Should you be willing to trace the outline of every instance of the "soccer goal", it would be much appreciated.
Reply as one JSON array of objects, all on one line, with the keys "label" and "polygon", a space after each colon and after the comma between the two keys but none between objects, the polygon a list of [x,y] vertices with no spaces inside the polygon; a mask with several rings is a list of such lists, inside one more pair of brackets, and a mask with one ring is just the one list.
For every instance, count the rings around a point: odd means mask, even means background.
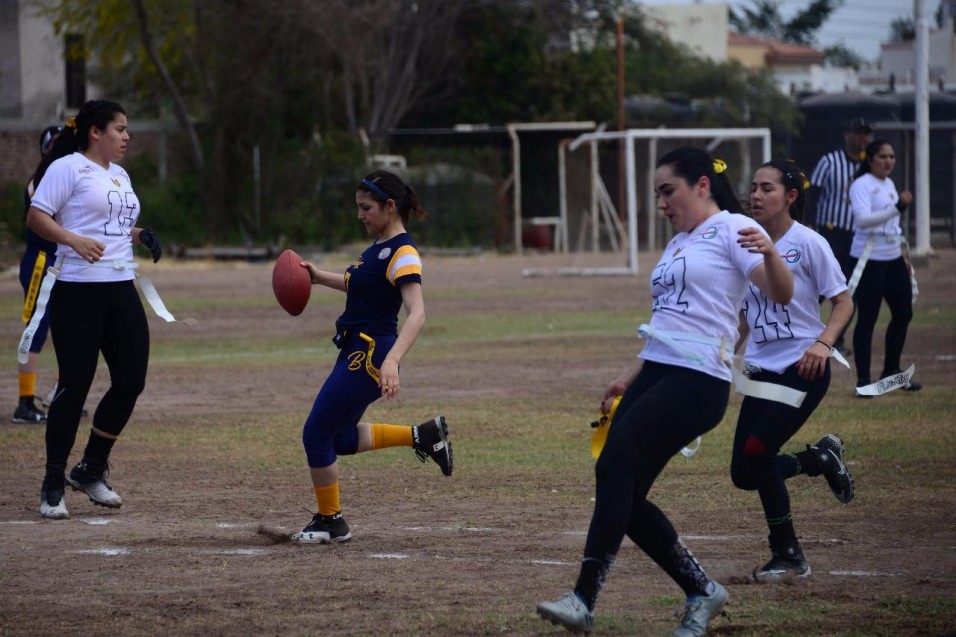
[{"label": "soccer goal", "polygon": [[[653,176],[657,158],[674,148],[685,145],[701,146],[728,164],[728,174],[740,197],[748,192],[754,169],[771,158],[770,130],[766,128],[701,129],[630,129],[622,131],[601,131],[584,133],[559,148],[558,170],[560,205],[560,248],[568,257],[569,266],[547,271],[531,269],[523,271],[526,276],[546,274],[575,275],[614,275],[638,273],[638,240],[646,250],[660,250],[672,236],[671,228],[659,220],[653,189]],[[608,190],[602,170],[602,157],[609,166],[616,157],[621,139],[624,143],[625,215],[620,214]]]}]

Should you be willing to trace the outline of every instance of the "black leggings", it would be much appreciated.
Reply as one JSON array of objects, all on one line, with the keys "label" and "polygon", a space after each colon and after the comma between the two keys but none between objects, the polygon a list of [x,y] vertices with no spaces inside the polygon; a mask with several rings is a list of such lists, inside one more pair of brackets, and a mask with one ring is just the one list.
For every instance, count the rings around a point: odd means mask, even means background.
[{"label": "black leggings", "polygon": [[596,464],[596,500],[584,553],[585,558],[612,561],[626,535],[660,565],[677,540],[677,533],[665,515],[646,498],[652,485],[671,457],[696,438],[717,426],[725,413],[729,397],[729,383],[701,372],[674,366],[645,361],[637,377],[624,394],[608,433],[606,444]]},{"label": "black leggings", "polygon": [[732,482],[740,489],[757,490],[767,519],[777,521],[790,515],[790,498],[784,481],[797,473],[800,465],[789,456],[777,457],[780,449],[803,425],[825,396],[830,383],[830,364],[828,360],[823,377],[809,381],[799,376],[795,364],[782,373],[759,372],[750,376],[753,381],[770,382],[806,392],[806,397],[799,408],[776,402],[748,396],[744,398],[738,419],[733,448],[731,466]]},{"label": "black leggings", "polygon": [[101,351],[109,370],[111,386],[98,405],[93,416],[93,428],[118,436],[129,420],[139,394],[144,390],[149,354],[149,332],[145,313],[133,281],[102,283],[58,282],[52,288],[48,309],[51,329],[56,335],[54,342],[59,371],[57,394],[49,409],[46,432],[47,468],[58,470],[65,468],[74,443],[83,407],[92,384]]},{"label": "black leggings", "polygon": [[907,334],[908,325],[912,318],[912,290],[909,271],[902,256],[892,261],[878,261],[868,260],[854,295],[858,314],[853,342],[854,358],[859,381],[870,381],[871,352],[873,333],[878,317],[882,301],[885,297],[891,313],[891,319],[886,329],[884,363],[880,378],[900,370],[900,361]]}]

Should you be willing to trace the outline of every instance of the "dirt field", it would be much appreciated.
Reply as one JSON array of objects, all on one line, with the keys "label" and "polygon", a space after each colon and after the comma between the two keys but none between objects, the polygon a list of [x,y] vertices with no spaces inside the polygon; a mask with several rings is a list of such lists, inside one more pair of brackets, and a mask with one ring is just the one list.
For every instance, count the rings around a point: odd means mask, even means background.
[{"label": "dirt field", "polygon": [[[572,588],[590,515],[593,483],[587,428],[605,384],[627,366],[640,346],[632,331],[648,314],[646,277],[655,255],[642,256],[642,274],[635,277],[521,277],[522,268],[564,265],[553,255],[458,257],[426,255],[426,300],[430,324],[403,367],[403,394],[396,402],[371,407],[371,420],[412,424],[442,412],[449,418],[456,454],[456,475],[445,479],[433,464],[420,465],[409,450],[391,450],[342,459],[342,496],[355,539],[346,545],[304,547],[273,541],[256,531],[262,524],[291,533],[307,523],[314,505],[299,437],[303,420],[332,362],[331,327],[343,297],[317,291],[304,316],[292,320],[271,300],[271,264],[162,263],[145,269],[174,314],[199,320],[194,328],[165,324],[148,310],[154,351],[146,389],[114,454],[111,481],[126,503],[117,511],[94,508],[82,494],[67,492],[70,521],[42,521],[37,510],[45,454],[41,427],[0,422],[0,635],[559,635],[565,632],[536,618],[533,605]],[[800,438],[807,443],[835,427],[846,437],[859,497],[847,507],[836,504],[822,482],[796,478],[790,484],[797,524],[815,575],[797,586],[732,586],[729,616],[713,622],[712,635],[942,635],[956,629],[956,324],[956,250],[942,250],[920,274],[919,315],[934,318],[911,330],[904,356],[927,388],[918,394],[856,400],[849,376],[836,374],[829,395]],[[652,493],[707,568],[724,579],[766,561],[766,535],[756,495],[734,490],[725,467],[739,398],[734,397],[727,418],[692,461],[675,457]],[[625,543],[599,603],[597,632],[602,635],[667,635],[673,630],[680,591],[637,548]],[[8,345],[8,366],[0,377],[0,409],[12,414],[17,388],[14,348],[20,329],[15,308],[21,292],[14,274],[0,280],[6,314],[0,333]],[[613,310],[634,317],[616,338],[604,329],[561,332],[560,321]],[[87,406],[92,410],[108,384],[106,369],[101,366]],[[41,390],[53,379],[51,346],[42,359]],[[535,337],[514,336],[511,327],[540,319]],[[84,420],[70,461],[78,461],[90,427]],[[454,333],[494,325],[456,345]],[[882,327],[878,327],[873,366],[879,370]]]}]

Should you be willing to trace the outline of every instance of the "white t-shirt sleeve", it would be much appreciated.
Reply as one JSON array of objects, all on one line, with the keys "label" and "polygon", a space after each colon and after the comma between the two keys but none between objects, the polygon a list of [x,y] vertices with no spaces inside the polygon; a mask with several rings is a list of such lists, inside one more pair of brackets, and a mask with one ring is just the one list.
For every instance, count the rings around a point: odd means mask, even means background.
[{"label": "white t-shirt sleeve", "polygon": [[807,248],[810,253],[808,263],[812,265],[811,276],[816,286],[817,295],[830,299],[847,290],[847,282],[839,263],[836,259],[829,244],[819,235],[815,234],[811,235],[811,239],[808,243]]},{"label": "white t-shirt sleeve", "polygon": [[75,177],[76,173],[72,165],[67,160],[68,156],[52,162],[38,185],[31,201],[31,206],[53,216],[65,205],[72,195],[75,183]]}]

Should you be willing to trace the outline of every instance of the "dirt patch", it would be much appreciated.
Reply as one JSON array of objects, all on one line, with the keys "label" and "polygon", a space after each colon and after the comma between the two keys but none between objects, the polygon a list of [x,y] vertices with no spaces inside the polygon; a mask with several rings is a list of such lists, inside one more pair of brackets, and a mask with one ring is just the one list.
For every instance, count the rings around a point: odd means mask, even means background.
[{"label": "dirt patch", "polygon": [[[451,419],[458,463],[455,476],[444,480],[434,465],[420,465],[409,450],[394,450],[342,460],[343,495],[355,540],[339,547],[303,547],[276,541],[275,532],[294,532],[308,521],[312,504],[299,436],[302,421],[330,365],[327,343],[340,301],[317,294],[301,319],[290,319],[270,301],[270,264],[160,264],[147,270],[173,313],[198,319],[197,326],[168,325],[149,315],[155,361],[132,422],[115,450],[112,480],[126,502],[118,512],[94,507],[81,494],[67,493],[70,521],[44,522],[36,512],[44,457],[42,429],[0,423],[0,635],[101,634],[451,635],[564,634],[534,616],[534,602],[557,596],[573,585],[590,514],[593,483],[584,427],[593,409],[567,406],[593,403],[609,379],[628,365],[638,345],[629,332],[620,339],[598,335],[548,336],[548,317],[570,312],[616,309],[633,312],[635,325],[648,314],[646,273],[633,277],[521,277],[522,268],[553,268],[567,264],[557,256],[451,258],[426,256],[426,303],[436,329],[487,315],[501,317],[501,332],[454,356],[412,353],[403,374],[404,396],[393,406],[374,407],[374,413],[401,422],[442,409]],[[733,585],[729,618],[714,622],[714,635],[939,635],[956,628],[954,420],[956,251],[944,250],[920,273],[921,298],[915,312],[940,317],[909,334],[904,360],[914,362],[926,389],[917,396],[887,396],[873,418],[894,420],[897,449],[884,449],[881,429],[869,435],[861,425],[854,444],[869,451],[853,460],[860,495],[850,506],[838,506],[818,482],[794,479],[790,489],[814,577],[793,586]],[[673,461],[652,494],[709,569],[728,582],[765,560],[765,534],[756,497],[733,490],[722,458],[695,464]],[[679,590],[635,547],[625,544],[598,608],[600,635],[669,635]],[[850,378],[838,375],[809,432],[859,416]],[[553,469],[513,462],[515,445],[552,444],[569,439]],[[5,408],[12,414],[17,380],[12,355],[19,328],[12,316],[1,329],[12,361],[0,381]],[[517,341],[509,336],[509,322],[523,315],[542,316],[541,336]],[[932,457],[910,450],[907,436],[916,429],[934,429],[940,450]],[[297,344],[304,352],[243,351],[235,344],[257,339]],[[530,432],[523,420],[553,413],[554,427]],[[14,275],[0,281],[0,293],[12,299],[21,293]],[[106,391],[106,369],[99,370],[89,407]],[[73,459],[81,453],[89,424],[82,424]],[[45,354],[41,379],[51,377],[52,351]],[[642,255],[642,272],[649,273],[654,258]],[[731,434],[714,434],[713,450]],[[878,342],[873,365],[881,363]]]}]

